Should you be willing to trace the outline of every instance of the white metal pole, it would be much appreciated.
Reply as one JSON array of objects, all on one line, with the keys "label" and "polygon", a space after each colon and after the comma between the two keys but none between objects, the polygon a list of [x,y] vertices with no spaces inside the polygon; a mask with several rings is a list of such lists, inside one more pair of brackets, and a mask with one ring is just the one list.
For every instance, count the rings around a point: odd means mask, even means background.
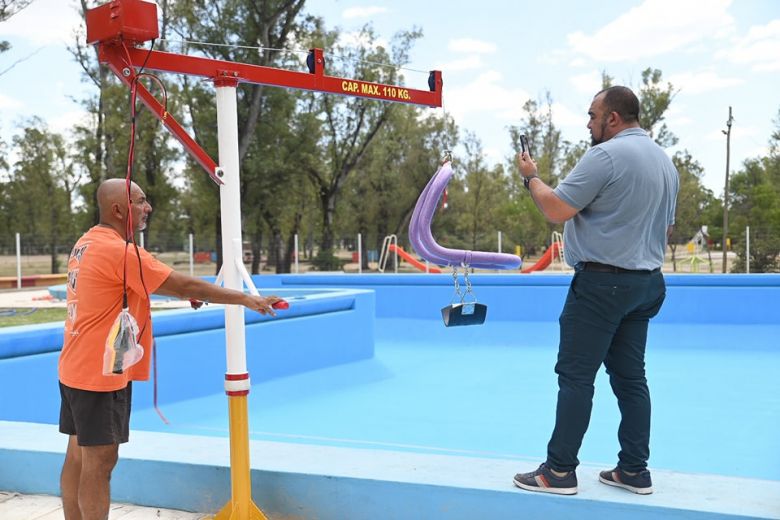
[{"label": "white metal pole", "polygon": [[189,272],[190,276],[194,276],[194,238],[192,232],[189,235]]},{"label": "white metal pole", "polygon": [[295,273],[299,273],[299,241],[297,232],[294,236],[294,253],[295,269]]},{"label": "white metal pole", "polygon": [[144,233],[142,232],[140,232],[140,244],[139,244],[141,248],[144,248]]},{"label": "white metal pole", "polygon": [[20,234],[16,233],[15,237],[16,241],[17,278],[17,289],[21,289],[22,285],[21,272],[21,259],[20,238]]},{"label": "white metal pole", "polygon": [[746,273],[750,273],[750,227],[746,225]]},{"label": "white metal pole", "polygon": [[[224,184],[220,185],[220,205],[221,213],[223,262],[222,269],[224,287],[237,290],[243,290],[242,279],[235,262],[235,249],[232,242],[237,239],[239,244],[243,244],[241,231],[239,163],[236,89],[236,85],[216,85],[216,95],[218,130],[219,162],[220,168],[218,175]],[[225,326],[227,355],[227,374],[239,375],[247,373],[246,364],[244,309],[241,305],[225,305]],[[249,391],[250,385],[248,379],[226,380],[226,391]]]},{"label": "white metal pole", "polygon": [[358,260],[358,273],[362,275],[362,237],[361,233],[358,233],[357,238]]},{"label": "white metal pole", "polygon": [[397,274],[398,272],[398,243],[396,235],[392,235],[392,242],[393,240],[395,246],[394,253],[394,273]]},{"label": "white metal pole", "polygon": [[498,252],[501,253],[502,253],[502,232],[500,231],[498,231]]}]

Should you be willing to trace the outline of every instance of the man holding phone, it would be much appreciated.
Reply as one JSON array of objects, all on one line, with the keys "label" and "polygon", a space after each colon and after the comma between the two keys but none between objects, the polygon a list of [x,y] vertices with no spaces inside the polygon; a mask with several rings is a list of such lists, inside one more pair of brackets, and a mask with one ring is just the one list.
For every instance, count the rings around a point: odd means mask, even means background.
[{"label": "man holding phone", "polygon": [[617,437],[621,448],[615,469],[600,472],[600,482],[641,494],[653,493],[649,470],[650,399],[645,372],[645,349],[649,320],[659,312],[665,297],[665,286],[662,272],[666,245],[673,223],[680,177],[668,156],[639,125],[639,100],[629,88],[615,85],[596,94],[588,111],[592,145],[567,177],[554,190],[538,177],[536,164],[528,152],[526,142],[517,162],[525,184],[538,208],[551,223],[564,223],[564,256],[575,271],[560,318],[560,340],[556,370],[559,387],[555,426],[548,445],[546,461],[535,471],[515,475],[514,484],[526,490],[568,495],[577,493],[577,456],[590,419],[595,376],[603,363],[606,369],[622,415]]}]

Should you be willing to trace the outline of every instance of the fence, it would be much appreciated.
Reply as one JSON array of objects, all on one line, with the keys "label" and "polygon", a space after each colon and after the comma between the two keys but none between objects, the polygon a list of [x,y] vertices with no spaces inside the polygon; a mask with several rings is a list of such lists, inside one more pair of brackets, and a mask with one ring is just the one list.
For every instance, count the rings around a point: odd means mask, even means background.
[{"label": "fence", "polygon": [[[35,276],[66,273],[68,254],[77,237],[58,237],[54,246],[51,240],[16,233],[10,236],[0,237],[0,288],[18,288],[35,283],[29,283]],[[214,238],[203,236],[199,238],[191,234],[180,236],[152,237],[152,244],[145,244],[146,234],[139,234],[138,243],[176,269],[191,275],[214,275],[216,270],[217,256]],[[735,234],[727,252],[728,272],[774,272],[780,270],[777,253],[780,248],[780,235],[768,229],[747,227]],[[693,240],[687,244],[677,245],[674,251],[668,249],[664,270],[668,272],[716,273],[723,272],[721,244],[708,244],[704,241]],[[367,248],[365,238],[359,234],[355,237],[346,237],[339,242],[338,255],[343,259],[344,271],[362,273],[364,269],[381,271],[381,261],[388,262],[387,255],[383,259],[380,251]],[[303,260],[299,237],[295,234],[290,269],[293,274],[311,270],[310,263]],[[403,266],[402,270],[414,270],[409,263],[403,263],[396,250],[384,252],[395,257],[390,262],[392,272],[398,272],[397,266]],[[521,246],[515,245],[513,253],[524,257],[525,268],[544,258],[525,256]],[[492,246],[500,253],[506,246],[506,235],[498,231]],[[252,247],[245,242],[244,263],[251,263],[253,259]],[[540,268],[559,271],[568,267],[558,261]],[[261,263],[261,271],[269,271],[273,267]],[[307,250],[305,256],[311,256],[313,251]],[[164,249],[156,244],[166,244]]]}]

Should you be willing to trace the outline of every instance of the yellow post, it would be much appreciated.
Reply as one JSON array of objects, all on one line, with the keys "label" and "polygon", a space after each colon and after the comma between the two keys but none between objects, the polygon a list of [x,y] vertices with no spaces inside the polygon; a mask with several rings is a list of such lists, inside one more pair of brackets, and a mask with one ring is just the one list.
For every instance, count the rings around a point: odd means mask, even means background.
[{"label": "yellow post", "polygon": [[251,499],[251,491],[247,395],[229,395],[230,445],[231,480],[231,499],[214,518],[214,520],[267,520],[267,518]]}]

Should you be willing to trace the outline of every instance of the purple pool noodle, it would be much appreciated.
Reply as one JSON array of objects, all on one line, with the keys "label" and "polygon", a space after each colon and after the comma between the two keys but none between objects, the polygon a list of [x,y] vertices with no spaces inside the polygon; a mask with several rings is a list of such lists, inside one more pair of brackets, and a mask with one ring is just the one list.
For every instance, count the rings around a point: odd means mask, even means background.
[{"label": "purple pool noodle", "polygon": [[430,229],[434,213],[439,200],[453,174],[450,163],[446,161],[433,176],[419,198],[414,210],[410,223],[409,232],[410,240],[416,251],[425,259],[434,263],[458,266],[464,264],[474,268],[493,269],[516,269],[522,264],[522,260],[516,255],[492,252],[473,251],[445,248],[436,243]]}]

